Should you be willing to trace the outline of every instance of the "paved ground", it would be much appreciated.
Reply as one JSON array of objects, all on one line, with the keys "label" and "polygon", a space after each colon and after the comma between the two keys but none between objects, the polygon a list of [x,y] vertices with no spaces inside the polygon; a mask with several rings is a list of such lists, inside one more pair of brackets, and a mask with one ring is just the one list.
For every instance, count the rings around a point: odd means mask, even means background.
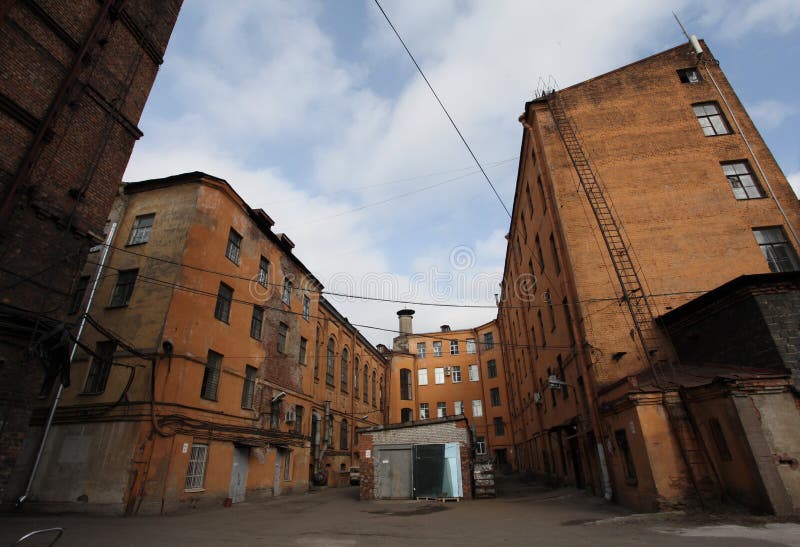
[{"label": "paved ground", "polygon": [[255,503],[242,503],[228,509],[223,508],[173,516],[121,518],[74,515],[0,515],[0,546],[12,544],[15,539],[31,529],[59,526],[66,530],[57,547],[96,545],[107,546],[125,545],[170,546],[264,545],[309,547],[458,545],[463,546],[567,545],[662,546],[668,545],[737,547],[742,546],[800,546],[800,525],[742,517],[738,523],[727,518],[692,515],[633,515],[618,507],[574,490],[549,490],[514,484],[498,499],[442,503],[421,502],[357,501],[357,488],[335,489]]}]

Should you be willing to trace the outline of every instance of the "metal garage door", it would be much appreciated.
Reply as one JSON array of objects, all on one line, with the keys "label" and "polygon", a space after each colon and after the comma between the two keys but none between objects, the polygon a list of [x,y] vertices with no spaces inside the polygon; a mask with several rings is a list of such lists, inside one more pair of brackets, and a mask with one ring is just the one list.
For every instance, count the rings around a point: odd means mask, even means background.
[{"label": "metal garage door", "polygon": [[444,491],[445,451],[445,444],[432,444],[430,445],[415,445],[413,449],[414,453],[414,497],[447,497]]},{"label": "metal garage door", "polygon": [[384,499],[408,499],[412,497],[412,451],[411,446],[376,447],[377,462],[375,467],[376,477],[375,476],[377,498]]}]

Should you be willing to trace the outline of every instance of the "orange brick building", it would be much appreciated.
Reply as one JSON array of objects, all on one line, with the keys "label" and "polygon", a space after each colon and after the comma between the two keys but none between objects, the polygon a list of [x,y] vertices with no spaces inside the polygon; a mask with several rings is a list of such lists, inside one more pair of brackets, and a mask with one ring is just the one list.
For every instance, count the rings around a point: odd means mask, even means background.
[{"label": "orange brick building", "polygon": [[400,336],[395,338],[391,355],[391,376],[389,422],[393,424],[463,414],[472,426],[476,455],[494,458],[500,466],[512,465],[514,450],[507,403],[505,371],[497,324],[493,321],[471,329],[450,330],[449,326],[443,325],[439,333],[412,333],[413,310],[402,310],[398,313],[400,324]]},{"label": "orange brick building", "polygon": [[48,396],[50,390],[42,387],[46,371],[36,356],[39,341],[50,332],[63,327],[71,297],[89,248],[98,243],[135,141],[143,136],[138,124],[180,10],[182,0],[109,0],[76,2],[4,0],[0,3],[0,247],[0,486],[0,504],[15,502],[24,494],[36,451],[22,453],[37,395]]},{"label": "orange brick building", "polygon": [[[307,491],[311,482],[335,485],[359,459],[355,428],[383,424],[387,400],[382,396],[389,368],[382,355],[321,295],[322,285],[293,252],[294,245],[286,235],[272,232],[273,221],[263,210],[250,208],[224,180],[200,172],[124,185],[110,220],[111,245],[94,249],[71,311],[78,314],[91,296],[90,319],[72,368],[72,382],[58,411],[31,499],[32,504],[121,513],[162,513],[189,507]],[[98,270],[100,280],[93,295],[92,288]]]},{"label": "orange brick building", "polygon": [[[526,105],[520,120],[524,129],[498,321],[506,369],[510,418],[517,464],[523,470],[557,481],[586,486],[633,507],[649,511],[712,496],[711,489],[727,491],[712,471],[710,442],[735,434],[734,425],[711,428],[709,420],[692,423],[692,407],[671,371],[679,365],[669,339],[655,319],[742,275],[796,270],[800,206],[788,183],[710,51],[702,43],[700,52],[685,44],[560,91],[547,90]],[[762,475],[763,488],[794,489],[795,508],[800,494],[796,486],[774,486]],[[791,368],[796,357],[761,365]],[[791,398],[790,387],[783,382],[776,392]],[[753,472],[741,459],[739,473]]]}]

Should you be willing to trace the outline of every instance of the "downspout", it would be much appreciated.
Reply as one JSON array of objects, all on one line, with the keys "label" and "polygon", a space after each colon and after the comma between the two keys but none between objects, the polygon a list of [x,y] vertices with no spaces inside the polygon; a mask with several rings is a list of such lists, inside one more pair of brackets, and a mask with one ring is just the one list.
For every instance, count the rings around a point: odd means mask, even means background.
[{"label": "downspout", "polygon": [[[28,479],[24,493],[16,500],[16,506],[21,507],[29,496],[38,470],[55,414],[60,402],[64,388],[63,383],[60,383],[53,403],[47,418],[44,430],[33,466]],[[80,324],[70,356],[69,363],[71,364],[76,354],[78,347],[77,341],[79,341],[83,332],[86,322],[86,317],[91,307],[102,273],[107,256],[117,228],[117,223],[113,223],[107,236],[95,277]]]}]

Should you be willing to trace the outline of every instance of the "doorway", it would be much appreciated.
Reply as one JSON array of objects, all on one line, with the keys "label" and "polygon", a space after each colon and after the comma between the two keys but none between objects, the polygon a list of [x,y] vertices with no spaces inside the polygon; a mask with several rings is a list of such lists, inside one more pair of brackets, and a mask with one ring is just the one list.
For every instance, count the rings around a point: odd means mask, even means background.
[{"label": "doorway", "polygon": [[250,450],[248,446],[234,445],[232,469],[229,490],[229,496],[233,503],[245,502],[249,454]]}]

